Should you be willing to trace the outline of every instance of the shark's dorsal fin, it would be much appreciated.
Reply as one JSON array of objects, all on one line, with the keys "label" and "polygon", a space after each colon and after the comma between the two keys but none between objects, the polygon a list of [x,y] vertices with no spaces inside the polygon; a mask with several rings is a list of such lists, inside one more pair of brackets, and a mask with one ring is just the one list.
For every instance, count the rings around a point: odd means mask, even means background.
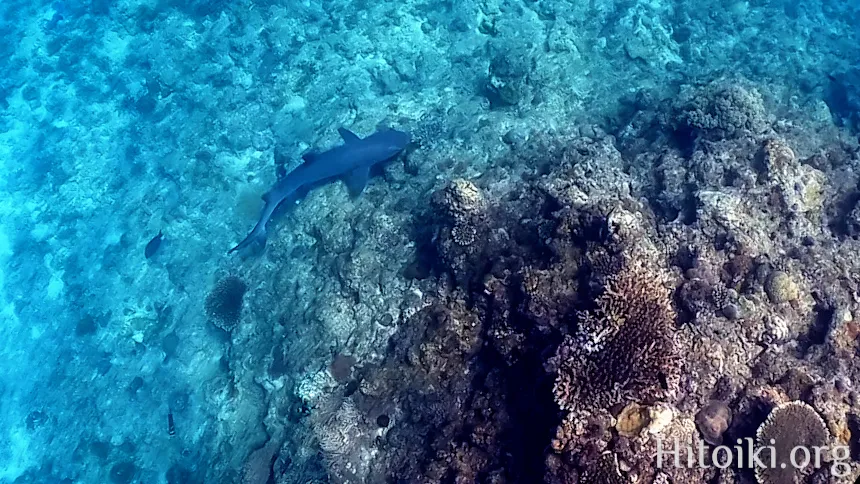
[{"label": "shark's dorsal fin", "polygon": [[348,144],[351,143],[355,143],[361,141],[361,138],[354,133],[343,127],[339,127],[338,131],[344,142]]},{"label": "shark's dorsal fin", "polygon": [[359,167],[343,176],[351,197],[358,197],[363,191],[367,184],[369,177],[369,167]]}]

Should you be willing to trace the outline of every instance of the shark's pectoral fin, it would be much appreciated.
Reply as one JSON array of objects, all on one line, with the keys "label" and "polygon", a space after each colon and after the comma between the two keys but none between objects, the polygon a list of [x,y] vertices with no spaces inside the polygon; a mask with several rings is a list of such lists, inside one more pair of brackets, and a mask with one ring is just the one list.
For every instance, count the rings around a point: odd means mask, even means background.
[{"label": "shark's pectoral fin", "polygon": [[357,197],[362,193],[367,184],[369,177],[369,167],[361,167],[352,171],[345,175],[344,180],[352,197]]},{"label": "shark's pectoral fin", "polygon": [[306,162],[312,162],[318,157],[319,153],[316,151],[310,151],[308,152],[307,152],[302,155],[302,159]]},{"label": "shark's pectoral fin", "polygon": [[350,143],[356,143],[362,140],[354,133],[345,128],[341,127],[338,130],[338,131],[345,143],[349,144]]}]

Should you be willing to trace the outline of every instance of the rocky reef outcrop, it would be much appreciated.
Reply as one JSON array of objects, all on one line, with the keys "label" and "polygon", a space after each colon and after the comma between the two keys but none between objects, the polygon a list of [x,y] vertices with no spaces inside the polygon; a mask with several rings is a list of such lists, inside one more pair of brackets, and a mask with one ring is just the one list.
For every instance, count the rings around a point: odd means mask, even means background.
[{"label": "rocky reef outcrop", "polygon": [[[794,444],[856,447],[860,401],[852,383],[860,374],[857,364],[857,261],[850,255],[860,249],[851,231],[860,163],[856,141],[827,126],[785,122],[768,109],[765,97],[749,84],[721,82],[684,91],[674,103],[655,103],[637,110],[612,134],[597,130],[532,136],[527,144],[505,155],[534,162],[514,180],[505,168],[479,178],[447,180],[429,196],[431,210],[418,215],[424,237],[416,246],[427,263],[425,307],[399,322],[386,355],[365,367],[323,425],[314,423],[334,482],[589,483],[781,482],[781,476],[741,466],[661,466],[657,457],[668,441],[712,450],[721,444],[766,437],[786,426],[808,429]],[[818,482],[836,482],[834,472],[857,473],[853,452],[792,474]],[[854,184],[839,179],[851,174]]]}]

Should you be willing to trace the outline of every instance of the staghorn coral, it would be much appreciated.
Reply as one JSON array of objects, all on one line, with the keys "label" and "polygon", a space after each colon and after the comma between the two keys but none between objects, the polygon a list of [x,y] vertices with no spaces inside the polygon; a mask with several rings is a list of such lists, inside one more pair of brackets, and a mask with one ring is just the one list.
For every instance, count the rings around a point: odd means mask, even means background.
[{"label": "staghorn coral", "polygon": [[225,331],[230,332],[239,322],[241,315],[244,295],[248,287],[243,280],[236,276],[230,275],[218,281],[207,297],[205,303],[205,311],[209,319],[217,326]]},{"label": "staghorn coral", "polygon": [[809,405],[800,401],[792,401],[775,407],[758,429],[756,435],[757,444],[763,451],[761,456],[762,462],[776,462],[775,466],[756,467],[756,478],[759,484],[780,484],[797,482],[804,473],[813,469],[798,469],[793,466],[791,459],[792,449],[802,446],[809,450],[815,446],[822,447],[830,442],[830,434],[825,423],[819,414]]},{"label": "staghorn coral", "polygon": [[575,336],[567,336],[549,363],[549,367],[556,370],[555,399],[560,409],[568,411],[578,408],[604,408],[621,403],[652,400],[666,396],[677,379],[680,368],[674,325],[675,314],[671,306],[671,297],[660,274],[640,262],[630,262],[622,271],[608,278],[604,293],[598,297],[596,310],[581,315],[579,327]]}]

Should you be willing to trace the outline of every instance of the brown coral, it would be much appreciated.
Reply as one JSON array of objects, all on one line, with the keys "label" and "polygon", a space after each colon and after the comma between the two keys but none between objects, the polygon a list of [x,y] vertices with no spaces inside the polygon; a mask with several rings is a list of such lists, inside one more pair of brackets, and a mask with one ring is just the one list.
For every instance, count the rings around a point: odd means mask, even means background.
[{"label": "brown coral", "polygon": [[782,271],[775,271],[770,274],[767,280],[764,287],[767,294],[771,301],[776,304],[793,301],[799,297],[799,290],[796,284],[788,274]]},{"label": "brown coral", "polygon": [[629,437],[636,437],[650,422],[650,416],[647,408],[635,403],[630,403],[625,407],[618,416],[615,427],[620,436]]},{"label": "brown coral", "polygon": [[621,403],[652,400],[666,396],[679,377],[679,357],[674,328],[675,314],[671,306],[671,298],[659,273],[646,267],[644,263],[630,263],[620,272],[608,278],[605,291],[597,300],[597,310],[582,315],[576,337],[568,336],[550,361],[549,368],[558,371],[554,390],[555,400],[561,409],[569,411],[578,408],[604,408]]},{"label": "brown coral", "polygon": [[779,484],[797,482],[804,472],[814,470],[808,467],[804,469],[796,468],[794,464],[800,462],[791,460],[793,449],[802,447],[806,449],[821,448],[829,443],[830,435],[825,423],[818,413],[809,405],[800,401],[792,401],[778,406],[773,409],[763,424],[757,430],[757,446],[762,449],[761,462],[777,464],[764,467],[756,467],[756,477],[759,484]]},{"label": "brown coral", "polygon": [[718,138],[735,137],[747,132],[760,133],[766,130],[768,126],[767,114],[762,96],[755,88],[747,88],[739,84],[723,83],[714,84],[697,90],[692,96],[686,99],[687,103],[683,107],[684,113],[680,116],[690,127],[709,137]]}]

